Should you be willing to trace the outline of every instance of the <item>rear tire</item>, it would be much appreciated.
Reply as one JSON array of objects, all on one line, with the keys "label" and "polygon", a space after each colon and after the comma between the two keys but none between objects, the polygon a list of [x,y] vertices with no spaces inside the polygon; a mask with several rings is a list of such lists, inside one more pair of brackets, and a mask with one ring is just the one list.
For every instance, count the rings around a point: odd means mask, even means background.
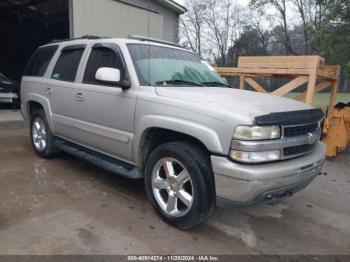
[{"label": "rear tire", "polygon": [[215,207],[215,186],[209,156],[199,147],[190,143],[184,142],[170,142],[157,147],[151,154],[147,162],[145,172],[145,184],[148,197],[156,211],[164,221],[180,229],[190,229],[204,222],[211,214]]},{"label": "rear tire", "polygon": [[47,158],[48,159],[56,157],[60,151],[55,147],[55,140],[49,128],[46,118],[45,112],[42,110],[36,110],[31,114],[30,127],[30,135],[32,146],[37,155],[43,158]]}]

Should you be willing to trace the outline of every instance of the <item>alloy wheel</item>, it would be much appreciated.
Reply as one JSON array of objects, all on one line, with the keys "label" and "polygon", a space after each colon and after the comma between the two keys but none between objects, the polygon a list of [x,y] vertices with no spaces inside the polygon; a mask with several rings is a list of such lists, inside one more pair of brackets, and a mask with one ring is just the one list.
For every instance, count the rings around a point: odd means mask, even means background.
[{"label": "alloy wheel", "polygon": [[44,122],[41,118],[37,117],[39,118],[34,119],[32,126],[32,137],[34,145],[37,150],[41,152],[45,150],[47,145],[47,135],[46,128]]},{"label": "alloy wheel", "polygon": [[188,172],[184,166],[177,160],[173,158],[163,158],[158,161],[153,169],[152,176],[152,188],[154,196],[157,202],[164,212],[169,215],[176,217],[181,217],[187,214],[190,210],[192,206],[193,202],[194,190],[192,181],[190,176]]}]

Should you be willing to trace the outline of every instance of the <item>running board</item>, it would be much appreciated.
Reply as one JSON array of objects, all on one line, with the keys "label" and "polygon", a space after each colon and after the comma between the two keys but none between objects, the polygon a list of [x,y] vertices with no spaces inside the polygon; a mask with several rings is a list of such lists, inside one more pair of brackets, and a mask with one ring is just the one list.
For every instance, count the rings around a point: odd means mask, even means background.
[{"label": "running board", "polygon": [[69,154],[79,158],[95,165],[111,173],[123,176],[124,177],[132,179],[138,179],[143,178],[142,172],[140,172],[139,168],[135,166],[102,154],[94,151],[72,143],[64,141],[65,140],[58,139],[55,143],[56,146],[63,151]]}]

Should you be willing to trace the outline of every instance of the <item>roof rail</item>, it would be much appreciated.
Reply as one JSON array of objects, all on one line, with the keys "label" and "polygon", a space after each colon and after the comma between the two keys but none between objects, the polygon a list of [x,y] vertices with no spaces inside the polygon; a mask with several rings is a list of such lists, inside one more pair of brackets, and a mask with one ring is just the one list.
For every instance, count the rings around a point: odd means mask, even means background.
[{"label": "roof rail", "polygon": [[136,35],[129,35],[128,38],[129,39],[137,40],[142,41],[146,41],[158,43],[164,44],[177,47],[182,47],[179,44],[171,42],[165,41],[160,39],[152,38]]},{"label": "roof rail", "polygon": [[82,39],[94,40],[99,39],[103,39],[108,38],[110,37],[103,37],[91,35],[85,35],[83,36],[82,36],[78,38],[62,39],[55,39],[49,42],[49,44],[54,43],[64,42],[68,41],[72,41]]},{"label": "roof rail", "polygon": [[108,37],[103,37],[91,35],[85,35],[80,38],[82,39],[101,39],[106,38]]}]

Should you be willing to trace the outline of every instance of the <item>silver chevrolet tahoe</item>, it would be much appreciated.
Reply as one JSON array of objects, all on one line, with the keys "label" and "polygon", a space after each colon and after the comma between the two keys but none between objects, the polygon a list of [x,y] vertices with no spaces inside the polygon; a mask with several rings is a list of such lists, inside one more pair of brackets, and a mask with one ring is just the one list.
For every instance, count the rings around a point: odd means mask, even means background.
[{"label": "silver chevrolet tahoe", "polygon": [[126,39],[114,39],[89,37],[79,39],[53,42],[39,48],[29,62],[21,82],[21,110],[30,127],[30,136],[34,151],[42,158],[53,158],[63,151],[83,159],[109,171],[133,179],[144,178],[147,194],[157,213],[167,222],[181,229],[189,229],[205,221],[210,215],[217,204],[244,205],[274,200],[284,196],[289,196],[307,186],[320,172],[326,153],[325,145],[320,142],[320,122],[323,117],[322,111],[296,101],[280,97],[232,88],[195,54],[173,44],[147,38],[133,37]]}]

